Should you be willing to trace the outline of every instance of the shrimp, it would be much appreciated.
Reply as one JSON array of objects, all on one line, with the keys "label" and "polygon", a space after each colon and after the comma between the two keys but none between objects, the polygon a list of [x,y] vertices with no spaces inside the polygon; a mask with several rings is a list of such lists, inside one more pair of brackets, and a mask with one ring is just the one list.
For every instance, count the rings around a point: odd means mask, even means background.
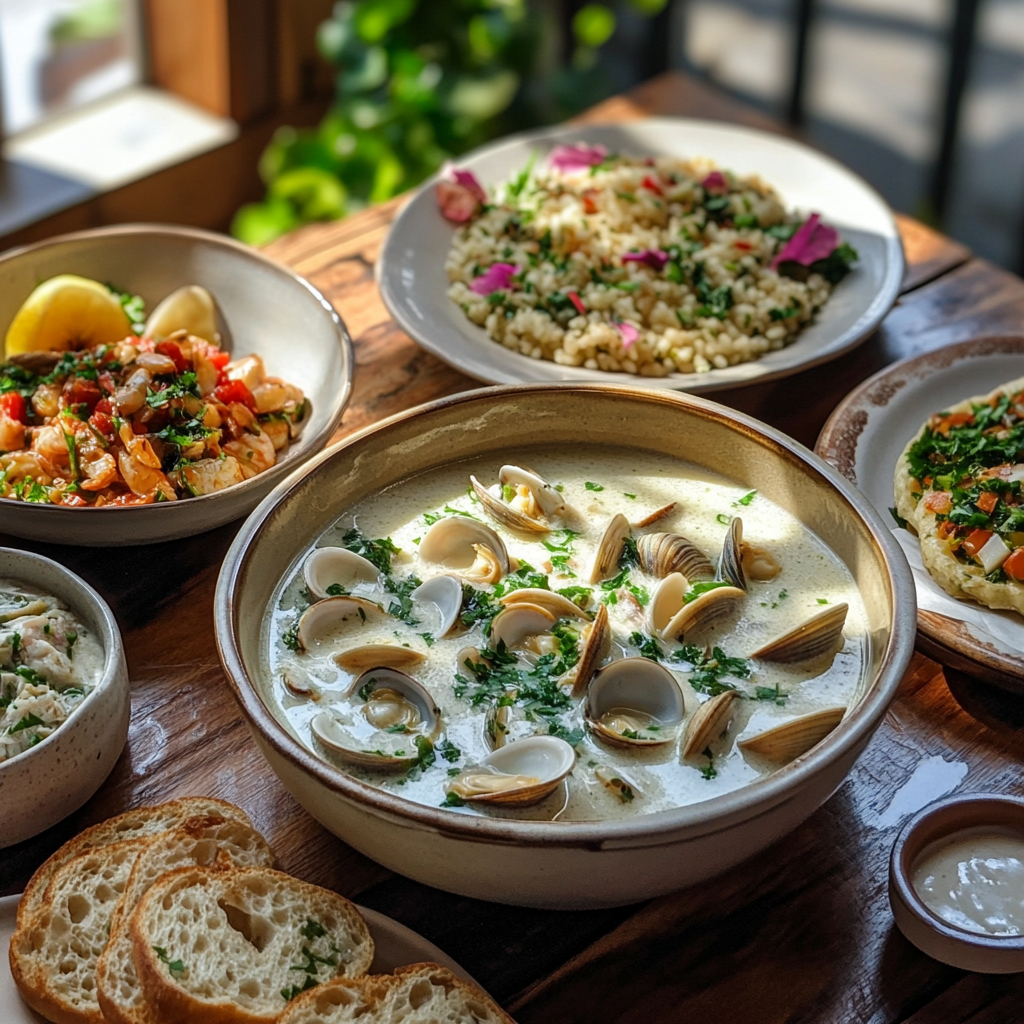
[{"label": "shrimp", "polygon": [[195,495],[209,494],[243,481],[245,477],[237,459],[228,455],[225,459],[205,458],[182,467],[180,472],[186,487]]},{"label": "shrimp", "polygon": [[125,451],[118,451],[118,464],[122,478],[133,493],[138,496],[155,500],[158,495],[162,495],[162,500],[176,500],[177,496],[173,486],[161,470],[153,468],[135,459]]},{"label": "shrimp", "polygon": [[16,451],[0,457],[0,469],[5,475],[6,484],[16,483],[25,478],[30,477],[44,486],[49,486],[55,478],[61,475],[61,471],[37,452],[25,451]]},{"label": "shrimp", "polygon": [[247,479],[272,467],[276,462],[276,455],[273,443],[266,434],[254,434],[244,433],[239,439],[226,442],[222,447],[229,455],[237,459],[243,476]]},{"label": "shrimp", "polygon": [[0,452],[9,452],[24,449],[26,440],[26,428],[24,423],[5,416],[0,416]]},{"label": "shrimp", "polygon": [[38,415],[45,417],[57,416],[60,407],[59,403],[61,391],[61,384],[40,384],[32,395],[31,402],[33,408]]},{"label": "shrimp", "polygon": [[256,404],[256,411],[261,414],[280,410],[290,402],[297,404],[303,400],[303,394],[300,389],[276,377],[267,377],[251,390]]},{"label": "shrimp", "polygon": [[36,452],[56,466],[65,467],[69,465],[70,455],[67,441],[63,431],[56,426],[49,425],[34,429],[31,449]]},{"label": "shrimp", "polygon": [[130,457],[143,466],[154,469],[161,469],[161,462],[154,451],[150,442],[144,435],[139,436],[134,433],[129,423],[122,421],[119,431],[120,439]]}]

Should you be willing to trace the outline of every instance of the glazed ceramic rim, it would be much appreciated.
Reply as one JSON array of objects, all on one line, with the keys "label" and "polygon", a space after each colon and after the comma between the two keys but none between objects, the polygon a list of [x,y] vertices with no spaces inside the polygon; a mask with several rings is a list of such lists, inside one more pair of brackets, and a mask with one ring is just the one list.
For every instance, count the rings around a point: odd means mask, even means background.
[{"label": "glazed ceramic rim", "polygon": [[[321,785],[372,814],[413,823],[443,835],[489,843],[600,848],[610,842],[629,846],[671,844],[680,829],[703,834],[724,830],[737,821],[754,819],[794,796],[824,765],[865,744],[894,698],[913,653],[916,620],[914,584],[904,555],[868,501],[827,463],[779,431],[712,401],[676,392],[606,384],[531,384],[494,386],[465,392],[414,407],[355,433],[316,457],[273,490],[243,524],[223,562],[215,593],[214,614],[218,652],[229,683],[251,728],[280,756]],[[440,410],[545,392],[565,392],[624,395],[641,404],[686,406],[689,412],[756,440],[771,453],[830,483],[869,535],[886,569],[886,585],[894,611],[888,640],[875,676],[850,714],[814,749],[773,773],[712,800],[628,819],[573,822],[526,822],[466,815],[418,804],[350,776],[314,754],[293,737],[270,711],[245,669],[237,631],[238,605],[234,596],[243,585],[250,561],[257,556],[262,531],[276,510],[303,480],[338,454],[395,425]]]},{"label": "glazed ceramic rim", "polygon": [[[15,562],[22,561],[24,568],[15,567],[9,574],[0,565],[0,577],[43,590],[68,606],[69,610],[81,617],[79,609],[82,605],[90,605],[101,628],[98,639],[103,646],[104,656],[103,669],[99,679],[91,690],[61,725],[39,743],[12,757],[0,762],[0,781],[5,770],[22,762],[51,746],[51,742],[60,736],[63,729],[102,691],[108,689],[118,681],[124,661],[123,644],[115,616],[109,606],[96,590],[76,574],[54,560],[36,553],[8,547],[0,547],[0,560],[13,556]],[[44,566],[56,571],[62,580],[61,592],[50,594],[51,588],[33,577],[32,568]]]},{"label": "glazed ceramic rim", "polygon": [[[0,256],[0,275],[8,263],[22,258],[29,254],[74,242],[155,235],[202,242],[215,248],[228,251],[298,283],[322,309],[332,323],[341,358],[341,381],[326,423],[315,433],[302,433],[299,444],[291,445],[285,457],[268,470],[228,488],[208,494],[188,498],[185,505],[190,508],[208,507],[228,494],[235,498],[266,485],[268,474],[284,479],[325,447],[339,426],[352,391],[355,361],[351,338],[344,322],[331,303],[307,280],[284,265],[225,235],[189,227],[151,223],[133,223],[67,233],[9,250]],[[89,516],[110,520],[114,532],[118,518],[128,515],[137,520],[145,516],[156,522],[163,516],[182,516],[181,507],[175,502],[158,502],[149,505],[71,508],[50,504],[38,504],[0,497],[0,509],[10,504],[22,509],[30,506],[38,516],[49,514],[52,518],[74,516],[69,522]]]},{"label": "glazed ceramic rim", "polygon": [[[850,178],[887,213],[891,234],[885,238],[888,260],[887,272],[871,301],[852,325],[802,361],[740,379],[724,378],[716,368],[705,373],[671,374],[665,378],[648,378],[646,386],[654,390],[682,390],[693,394],[740,388],[775,381],[833,360],[863,343],[893,307],[901,290],[907,264],[901,238],[892,210],[878,191],[847,166],[813,147],[779,134],[724,121],[677,117],[649,116],[625,122],[592,122],[549,126],[510,135],[461,156],[460,165],[526,144],[584,135],[595,129],[626,129],[631,125],[645,124],[683,133],[691,125],[748,137],[751,143],[784,144],[831,167]],[[401,226],[415,204],[431,194],[440,177],[439,173],[426,181],[404,203],[389,229],[375,268],[375,277],[384,305],[403,330],[426,350],[456,370],[483,382],[500,385],[511,383],[605,383],[600,378],[589,376],[573,378],[530,378],[530,365],[539,362],[522,355],[522,376],[514,377],[489,365],[486,347],[470,366],[453,357],[448,348],[444,331],[430,337],[407,311],[408,291],[390,269]],[[607,384],[643,387],[645,378],[617,371],[608,373]],[[497,345],[483,330],[479,329],[481,345]],[[759,365],[759,359],[745,365]]]},{"label": "glazed ceramic rim", "polygon": [[[928,846],[947,840],[967,830],[986,827],[986,823],[975,817],[964,817],[948,828],[939,829],[922,841],[914,834],[927,833],[935,818],[944,816],[948,808],[957,808],[966,814],[973,811],[978,815],[988,806],[1013,807],[1024,823],[1024,798],[1005,794],[976,793],[954,795],[932,803],[912,817],[899,832],[891,851],[889,881],[891,892],[916,919],[947,941],[971,948],[1003,952],[1019,952],[1024,956],[1024,935],[1002,936],[970,931],[945,921],[925,904],[910,881],[913,864]],[[993,820],[992,828],[1005,827]]]},{"label": "glazed ceramic rim", "polygon": [[[1024,355],[1024,335],[1003,334],[982,336],[907,357],[880,370],[851,391],[833,411],[818,437],[813,450],[845,477],[844,466],[852,473],[852,457],[844,435],[858,408],[871,401],[871,395],[880,388],[896,385],[920,364],[936,364],[934,370],[944,369],[965,358],[981,359],[996,352]],[[1024,655],[1014,657],[983,641],[968,642],[960,634],[959,623],[942,614],[918,610],[918,628],[937,656],[948,653],[962,671],[980,673],[989,681],[1014,692],[1024,692]],[[971,605],[984,612],[984,605]]]}]

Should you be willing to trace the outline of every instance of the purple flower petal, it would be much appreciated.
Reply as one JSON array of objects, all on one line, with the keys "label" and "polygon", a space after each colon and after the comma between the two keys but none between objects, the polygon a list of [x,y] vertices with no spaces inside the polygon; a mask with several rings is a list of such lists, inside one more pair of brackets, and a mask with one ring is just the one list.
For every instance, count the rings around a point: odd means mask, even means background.
[{"label": "purple flower petal", "polygon": [[620,334],[622,339],[622,345],[624,350],[628,350],[631,346],[639,337],[639,330],[634,326],[623,321],[615,320],[614,325]]},{"label": "purple flower petal", "polygon": [[705,191],[709,192],[722,193],[728,192],[728,182],[724,175],[719,171],[716,170],[711,172],[702,180],[701,184]]},{"label": "purple flower petal", "polygon": [[794,262],[807,266],[830,255],[839,244],[839,234],[835,228],[821,223],[819,214],[813,212],[771,262],[771,269],[777,269],[782,262]]},{"label": "purple flower petal", "polygon": [[475,294],[488,295],[495,291],[504,290],[510,288],[512,284],[512,278],[521,270],[518,266],[507,263],[494,263],[471,283],[470,288]]},{"label": "purple flower petal", "polygon": [[458,169],[449,162],[442,167],[439,180],[434,188],[442,216],[455,223],[464,223],[472,219],[487,200],[486,193],[472,172]]},{"label": "purple flower petal", "polygon": [[668,253],[659,249],[650,249],[637,252],[633,252],[623,255],[622,260],[623,263],[632,262],[642,263],[657,271],[662,269],[669,258]]},{"label": "purple flower petal", "polygon": [[485,203],[487,199],[486,192],[474,174],[470,171],[457,168],[449,160],[441,169],[440,173],[443,178],[463,187],[470,191],[481,203]]},{"label": "purple flower petal", "polygon": [[552,168],[565,172],[570,172],[598,165],[604,161],[608,154],[607,148],[601,145],[591,147],[584,144],[575,145],[561,145],[554,148],[549,157],[549,163]]}]

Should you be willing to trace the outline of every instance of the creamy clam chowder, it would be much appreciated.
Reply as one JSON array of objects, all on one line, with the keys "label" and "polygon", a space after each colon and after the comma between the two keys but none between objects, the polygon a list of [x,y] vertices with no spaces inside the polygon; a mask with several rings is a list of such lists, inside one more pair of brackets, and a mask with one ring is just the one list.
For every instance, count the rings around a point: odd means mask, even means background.
[{"label": "creamy clam chowder", "polygon": [[273,700],[296,736],[316,754],[354,776],[414,801],[467,813],[546,820],[594,820],[652,813],[714,798],[762,777],[810,749],[834,728],[857,698],[869,660],[866,612],[850,572],[824,543],[788,513],[756,492],[676,460],[634,452],[532,450],[458,464],[404,481],[358,503],[321,537],[290,579],[283,581],[264,629]]},{"label": "creamy clam chowder", "polygon": [[97,639],[58,599],[13,581],[0,579],[0,763],[36,745],[60,727],[97,684],[103,667],[103,650]]}]

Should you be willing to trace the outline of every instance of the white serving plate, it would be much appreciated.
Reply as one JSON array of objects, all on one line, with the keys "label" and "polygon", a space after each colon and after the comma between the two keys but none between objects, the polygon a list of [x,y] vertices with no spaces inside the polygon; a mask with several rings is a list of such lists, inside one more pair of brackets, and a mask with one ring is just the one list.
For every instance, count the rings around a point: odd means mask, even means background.
[{"label": "white serving plate", "polygon": [[[477,984],[467,972],[437,947],[409,928],[380,913],[361,906],[357,908],[368,924],[375,946],[375,956],[370,973],[388,973],[401,966],[422,962],[433,962],[441,964],[463,979]],[[6,953],[16,925],[16,912],[20,895],[0,897],[0,952],[3,962],[0,972],[0,1020],[5,1024],[47,1024],[46,1019],[28,1007],[19,996],[8,966]]]},{"label": "white serving plate", "polygon": [[377,266],[377,279],[384,302],[401,327],[426,349],[461,372],[490,383],[593,381],[704,393],[782,377],[835,358],[861,342],[875,329],[897,299],[904,271],[902,244],[890,208],[867,183],[833,159],[788,138],[739,126],[689,119],[653,118],[624,124],[549,128],[515,136],[482,148],[460,159],[457,165],[472,170],[485,187],[498,184],[523,167],[533,152],[542,158],[559,143],[603,144],[612,152],[706,158],[741,175],[758,174],[777,189],[787,206],[805,213],[817,212],[857,249],[861,259],[816,318],[790,346],[754,361],[720,370],[655,378],[565,366],[516,354],[493,341],[447,297],[448,280],[443,267],[455,228],[440,215],[434,192],[435,178],[427,182],[404,208],[392,225]]},{"label": "white serving plate", "polygon": [[970,601],[960,601],[942,590],[923,566],[917,536],[897,527],[889,510],[894,504],[894,470],[901,452],[931,414],[971,397],[980,396],[1024,374],[1024,336],[981,338],[949,346],[901,361],[879,372],[848,395],[833,413],[817,442],[816,451],[860,489],[883,518],[908,558],[916,585],[919,633],[943,660],[1011,689],[1024,692],[1024,619],[1012,612],[990,609]]}]

